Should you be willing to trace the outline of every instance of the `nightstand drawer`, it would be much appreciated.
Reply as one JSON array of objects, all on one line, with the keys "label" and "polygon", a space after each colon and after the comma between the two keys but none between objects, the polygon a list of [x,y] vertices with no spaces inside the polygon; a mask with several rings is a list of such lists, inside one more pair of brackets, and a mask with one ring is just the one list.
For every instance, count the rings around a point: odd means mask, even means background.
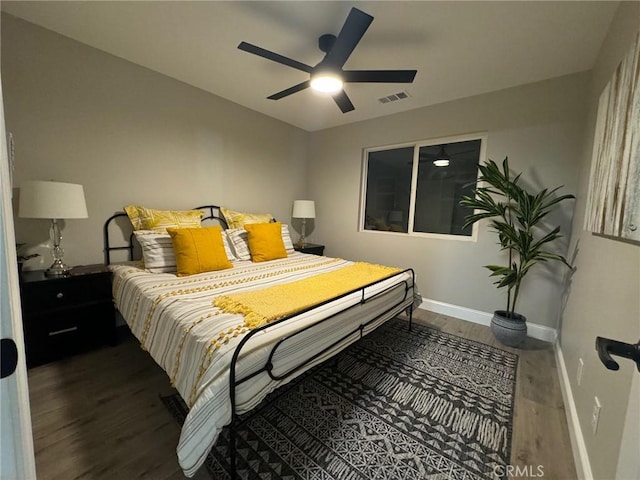
[{"label": "nightstand drawer", "polygon": [[71,308],[39,314],[27,315],[23,316],[27,362],[29,367],[34,366],[77,353],[92,349],[98,346],[114,342],[114,310],[111,302],[104,301],[82,308]]},{"label": "nightstand drawer", "polygon": [[31,367],[91,349],[104,344],[116,344],[115,314],[111,291],[111,273],[107,270],[60,278],[46,277],[44,271],[23,272],[21,280],[22,316],[24,331],[27,366]]},{"label": "nightstand drawer", "polygon": [[25,313],[34,313],[72,306],[76,306],[104,300],[111,297],[111,287],[108,275],[98,275],[90,278],[82,277],[65,278],[53,281],[32,283],[23,285],[23,308]]}]

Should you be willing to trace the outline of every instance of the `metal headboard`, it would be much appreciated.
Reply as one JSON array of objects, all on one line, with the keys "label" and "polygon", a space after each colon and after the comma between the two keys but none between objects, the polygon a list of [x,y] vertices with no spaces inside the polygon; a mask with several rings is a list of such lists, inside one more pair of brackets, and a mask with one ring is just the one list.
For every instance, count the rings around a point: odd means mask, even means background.
[{"label": "metal headboard", "polygon": [[[125,212],[117,212],[106,220],[103,227],[104,254],[105,264],[111,264],[111,253],[117,251],[128,251],[127,260],[134,260],[135,240],[133,232],[133,227]],[[215,205],[206,205],[192,209],[195,210],[203,210],[205,214],[202,219],[202,223],[208,220],[216,220],[225,230],[229,226],[220,211],[220,207]],[[113,240],[110,236],[110,229],[113,225],[117,225],[123,234],[124,243],[116,245],[112,245]]]}]

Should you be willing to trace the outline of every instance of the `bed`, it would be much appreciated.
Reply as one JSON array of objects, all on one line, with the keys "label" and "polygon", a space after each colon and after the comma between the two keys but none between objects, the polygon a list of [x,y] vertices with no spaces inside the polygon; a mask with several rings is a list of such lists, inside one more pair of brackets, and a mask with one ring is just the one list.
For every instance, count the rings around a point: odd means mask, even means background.
[{"label": "bed", "polygon": [[[406,310],[410,329],[413,304],[417,297],[413,269],[381,271],[379,277],[322,300],[314,299],[301,292],[310,292],[320,279],[333,279],[348,272],[360,272],[357,262],[296,252],[287,238],[287,257],[258,263],[243,259],[231,259],[232,268],[180,277],[172,273],[151,273],[135,260],[138,255],[131,224],[125,213],[116,213],[104,225],[105,261],[113,272],[113,294],[116,307],[141,345],[164,370],[190,409],[182,429],[177,449],[178,461],[185,474],[191,478],[202,464],[224,426],[229,425],[232,447],[240,415],[258,406],[270,392],[314,366],[325,361],[386,321]],[[245,296],[251,299],[273,297],[275,293],[291,296],[293,303],[298,302],[293,313],[284,314],[264,324],[247,327],[249,315],[226,308],[229,299]],[[195,208],[206,212],[202,224],[215,223],[227,227],[216,205]],[[126,252],[126,261],[115,262],[113,255]],[[231,448],[230,465],[235,466],[235,449]]]}]

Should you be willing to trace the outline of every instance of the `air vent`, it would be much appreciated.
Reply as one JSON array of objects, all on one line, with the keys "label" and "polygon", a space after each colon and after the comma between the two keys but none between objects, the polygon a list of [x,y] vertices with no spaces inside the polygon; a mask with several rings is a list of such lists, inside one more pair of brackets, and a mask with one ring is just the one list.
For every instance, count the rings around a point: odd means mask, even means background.
[{"label": "air vent", "polygon": [[382,97],[378,99],[380,103],[384,104],[408,98],[410,96],[407,91],[402,91],[397,93]]}]

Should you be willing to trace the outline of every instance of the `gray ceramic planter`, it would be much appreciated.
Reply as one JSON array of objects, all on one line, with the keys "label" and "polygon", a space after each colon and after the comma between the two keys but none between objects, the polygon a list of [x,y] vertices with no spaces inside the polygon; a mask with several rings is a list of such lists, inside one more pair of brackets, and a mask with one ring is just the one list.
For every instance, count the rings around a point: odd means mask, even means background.
[{"label": "gray ceramic planter", "polygon": [[512,347],[517,347],[527,338],[527,332],[526,317],[515,312],[511,318],[507,317],[507,312],[503,310],[498,310],[494,312],[491,322],[491,329],[495,337],[503,344]]}]

